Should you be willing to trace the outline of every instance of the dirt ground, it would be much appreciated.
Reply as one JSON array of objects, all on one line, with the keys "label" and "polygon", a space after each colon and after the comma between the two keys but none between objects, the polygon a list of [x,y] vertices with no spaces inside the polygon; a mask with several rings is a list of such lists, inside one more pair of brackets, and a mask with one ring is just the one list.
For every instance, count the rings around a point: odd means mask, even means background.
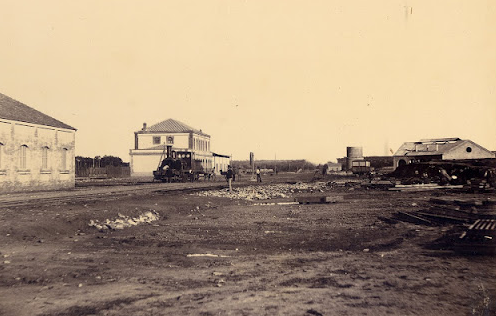
[{"label": "dirt ground", "polygon": [[[205,315],[496,315],[496,261],[494,257],[460,255],[445,249],[437,240],[450,230],[452,226],[430,227],[392,220],[392,213],[425,207],[433,195],[448,195],[456,193],[428,192],[412,193],[370,190],[328,189],[293,193],[344,197],[339,203],[298,205],[260,205],[258,201],[199,195],[191,191],[169,191],[175,184],[142,185],[135,183],[125,186],[131,190],[111,191],[112,187],[84,185],[86,194],[73,199],[66,192],[63,199],[57,199],[57,194],[46,194],[47,198],[27,199],[34,194],[14,195],[3,205],[0,198],[0,315]],[[91,222],[137,217],[151,211],[158,213],[159,220],[114,230],[89,226]],[[197,189],[206,183],[196,183],[187,187]],[[291,201],[293,195],[276,201]],[[270,183],[265,183],[258,188],[270,188]],[[234,186],[257,184],[245,182]],[[275,177],[268,182],[279,182]]]}]

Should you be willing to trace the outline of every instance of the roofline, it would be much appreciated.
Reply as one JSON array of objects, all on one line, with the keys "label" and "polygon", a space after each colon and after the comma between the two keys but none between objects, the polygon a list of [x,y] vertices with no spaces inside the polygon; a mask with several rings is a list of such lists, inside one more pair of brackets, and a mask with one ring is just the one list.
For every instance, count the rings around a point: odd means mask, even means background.
[{"label": "roofline", "polygon": [[212,152],[212,154],[215,158],[216,157],[231,158],[231,156],[219,154]]},{"label": "roofline", "polygon": [[0,121],[4,121],[14,123],[18,123],[27,124],[31,125],[35,127],[47,128],[47,127],[55,129],[64,130],[72,130],[77,131],[77,129],[64,123],[66,125],[71,128],[67,128],[59,127],[55,126],[46,124],[39,124],[26,121],[18,120],[13,120],[0,117]]},{"label": "roofline", "polygon": [[136,134],[177,134],[196,134],[209,137],[209,138],[212,137],[208,134],[202,132],[196,131],[189,131],[177,132],[159,131],[149,131],[140,130],[133,132]]}]

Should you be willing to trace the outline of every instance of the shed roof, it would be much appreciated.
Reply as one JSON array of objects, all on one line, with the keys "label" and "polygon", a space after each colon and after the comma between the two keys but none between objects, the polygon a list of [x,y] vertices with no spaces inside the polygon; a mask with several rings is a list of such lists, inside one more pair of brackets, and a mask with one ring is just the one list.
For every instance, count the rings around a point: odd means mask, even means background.
[{"label": "shed roof", "polygon": [[76,130],[75,128],[30,107],[1,93],[0,94],[0,118],[9,120],[35,124],[49,126],[58,128]]},{"label": "shed roof", "polygon": [[140,130],[139,132],[144,132],[175,133],[191,133],[189,132],[195,133],[206,136],[210,136],[208,134],[204,133],[200,130],[198,130],[183,123],[174,119],[169,118],[169,119],[163,121],[153,125],[149,127],[144,130]]}]

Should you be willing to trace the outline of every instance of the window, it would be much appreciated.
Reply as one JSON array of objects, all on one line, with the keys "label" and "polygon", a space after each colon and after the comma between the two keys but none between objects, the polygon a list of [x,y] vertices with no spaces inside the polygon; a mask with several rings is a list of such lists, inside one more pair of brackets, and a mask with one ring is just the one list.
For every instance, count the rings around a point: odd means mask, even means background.
[{"label": "window", "polygon": [[47,170],[48,168],[48,152],[49,148],[45,146],[45,147],[42,148],[42,167],[41,165],[42,170]]},{"label": "window", "polygon": [[3,143],[0,142],[0,171],[2,168],[2,160],[3,146],[4,146]]},{"label": "window", "polygon": [[160,144],[161,142],[161,137],[159,136],[154,136],[153,139],[153,144]]},{"label": "window", "polygon": [[67,151],[69,151],[65,148],[63,148],[62,151],[61,163],[62,165],[61,169],[64,170],[68,170],[67,159],[68,156]]},{"label": "window", "polygon": [[466,152],[470,153],[472,150],[472,148],[471,147],[467,147],[466,150]]},{"label": "window", "polygon": [[23,170],[27,169],[27,149],[28,149],[27,145],[22,145],[20,148],[20,154],[19,159],[20,157],[19,165],[19,169]]}]

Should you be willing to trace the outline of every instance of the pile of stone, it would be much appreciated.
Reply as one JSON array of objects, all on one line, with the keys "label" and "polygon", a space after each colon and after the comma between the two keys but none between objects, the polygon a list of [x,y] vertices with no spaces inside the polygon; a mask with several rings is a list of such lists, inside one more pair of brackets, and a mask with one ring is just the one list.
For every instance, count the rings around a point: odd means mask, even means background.
[{"label": "pile of stone", "polygon": [[90,220],[89,227],[95,227],[100,230],[113,230],[122,229],[144,223],[150,223],[159,219],[159,214],[155,210],[151,210],[142,214],[138,217],[131,217],[118,213],[119,218],[112,220],[107,219],[101,223],[99,220]]},{"label": "pile of stone", "polygon": [[305,183],[285,184],[276,184],[260,186],[255,185],[251,186],[235,188],[230,193],[227,189],[220,190],[202,191],[193,194],[208,197],[224,197],[234,199],[239,199],[252,201],[255,200],[267,200],[281,198],[290,198],[292,194],[306,192],[304,193],[322,192],[327,188],[327,184],[324,182],[318,182],[309,184]]}]

